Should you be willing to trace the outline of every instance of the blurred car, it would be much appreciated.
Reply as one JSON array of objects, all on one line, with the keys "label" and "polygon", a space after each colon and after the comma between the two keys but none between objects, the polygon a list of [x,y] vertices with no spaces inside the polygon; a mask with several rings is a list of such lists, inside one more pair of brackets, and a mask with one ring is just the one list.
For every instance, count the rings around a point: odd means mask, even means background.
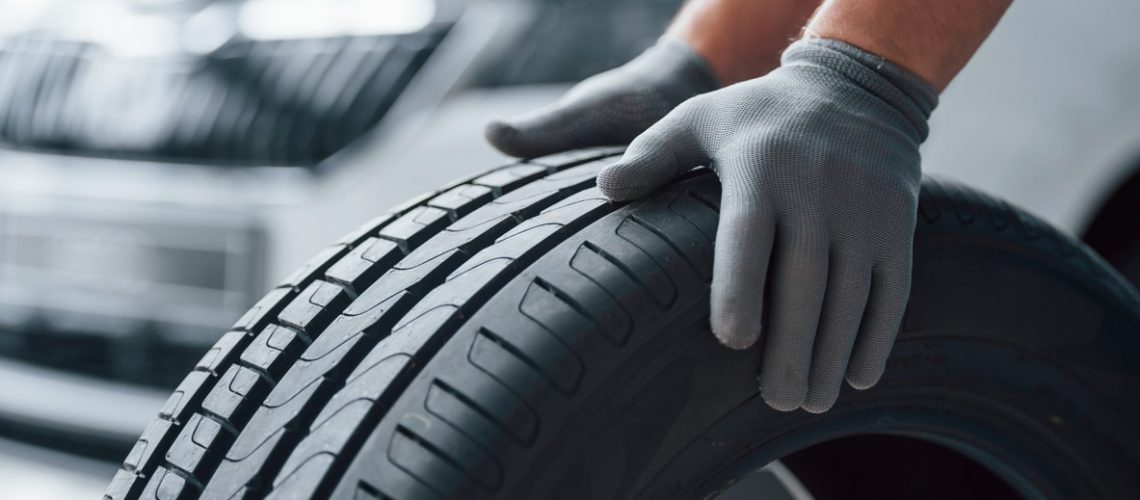
[{"label": "blurred car", "polygon": [[8,17],[0,22],[0,301],[0,419],[20,437],[112,456],[125,451],[177,382],[226,328],[262,294],[323,247],[364,222],[341,214],[376,213],[470,172],[471,165],[491,166],[504,160],[480,140],[482,122],[497,112],[518,111],[547,98],[550,88],[534,94],[507,91],[523,85],[572,82],[620,63],[652,43],[680,1],[594,2],[462,2],[458,0],[288,0],[150,1],[100,0],[0,3]]},{"label": "blurred car", "polygon": [[[24,5],[0,24],[0,338],[0,418],[20,435],[67,442],[92,450],[125,451],[164,400],[168,389],[258,296],[326,245],[364,222],[342,214],[376,213],[463,175],[470,165],[493,166],[504,159],[482,142],[484,121],[551,102],[574,82],[628,60],[653,42],[676,10],[680,0],[341,0],[194,0],[170,1],[86,0]],[[1133,90],[1140,77],[1140,39],[1126,24],[1140,14],[1140,5],[1120,0],[1081,2],[1017,2],[972,62],[944,94],[923,152],[926,170],[957,177],[1026,207],[1094,246],[1137,282],[1140,275],[1140,97]]]}]

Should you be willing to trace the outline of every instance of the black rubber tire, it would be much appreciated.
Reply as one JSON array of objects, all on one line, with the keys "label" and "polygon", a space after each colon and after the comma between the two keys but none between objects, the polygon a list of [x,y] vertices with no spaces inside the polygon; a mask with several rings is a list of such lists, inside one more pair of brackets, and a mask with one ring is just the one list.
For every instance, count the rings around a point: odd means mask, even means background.
[{"label": "black rubber tire", "polygon": [[716,178],[698,170],[650,198],[630,204],[607,203],[593,187],[594,175],[618,150],[594,150],[538,159],[503,168],[407,204],[332,246],[261,301],[200,362],[140,439],[107,491],[108,498],[483,498],[530,499],[705,498],[762,464],[819,442],[857,434],[898,434],[944,444],[986,465],[1028,498],[1136,498],[1140,491],[1140,299],[1135,291],[1088,249],[1013,207],[961,187],[928,179],[924,182],[916,237],[913,293],[903,329],[882,382],[868,391],[845,390],[834,410],[821,415],[770,410],[757,395],[758,352],[722,349],[707,331],[707,304],[719,191]]}]

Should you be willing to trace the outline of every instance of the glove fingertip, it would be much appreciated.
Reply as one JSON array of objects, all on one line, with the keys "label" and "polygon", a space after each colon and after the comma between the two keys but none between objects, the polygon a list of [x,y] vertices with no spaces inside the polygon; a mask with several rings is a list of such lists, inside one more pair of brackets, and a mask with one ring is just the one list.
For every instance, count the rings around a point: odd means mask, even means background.
[{"label": "glove fingertip", "polygon": [[631,169],[629,164],[623,159],[602,169],[597,175],[596,184],[600,192],[612,201],[629,201],[640,197],[651,190],[638,184],[639,180],[630,175]]},{"label": "glove fingertip", "polygon": [[864,390],[869,389],[878,383],[884,371],[881,369],[873,370],[864,369],[851,371],[844,378],[850,386],[857,390]]},{"label": "glove fingertip", "polygon": [[825,404],[810,402],[805,402],[801,407],[805,412],[812,414],[821,414],[826,412],[831,409],[832,404]]},{"label": "glove fingertip", "polygon": [[714,284],[710,300],[710,325],[712,332],[721,344],[732,349],[741,350],[749,348],[760,339],[762,332],[762,321],[761,312],[758,308],[746,307],[739,301],[739,297],[725,296],[726,287],[722,284],[718,285],[714,277]]},{"label": "glove fingertip", "polygon": [[832,408],[838,400],[839,391],[824,390],[826,391],[820,391],[813,387],[809,392],[807,397],[801,407],[803,409],[809,413],[816,414],[824,413]]},{"label": "glove fingertip", "polygon": [[719,342],[726,347],[736,350],[743,350],[752,347],[760,338],[761,332],[759,327],[751,328],[742,325],[734,321],[718,321],[714,318],[712,322],[712,332]]},{"label": "glove fingertip", "polygon": [[714,332],[714,335],[720,343],[724,346],[734,350],[744,350],[754,346],[759,337],[758,333],[754,335],[716,335]]},{"label": "glove fingertip", "polygon": [[518,127],[513,124],[503,120],[494,120],[486,124],[484,131],[485,138],[491,145],[500,151],[511,156],[522,157],[527,156],[524,151],[527,149],[522,137],[522,134]]},{"label": "glove fingertip", "polygon": [[761,389],[761,395],[767,405],[775,410],[783,412],[790,412],[801,408],[804,399],[800,397],[781,395],[775,396],[767,393]]},{"label": "glove fingertip", "polygon": [[628,201],[647,196],[668,183],[674,176],[673,172],[662,171],[660,167],[661,158],[658,153],[643,154],[630,150],[617,162],[601,170],[598,175],[596,181],[598,189],[606,196],[614,201]]}]

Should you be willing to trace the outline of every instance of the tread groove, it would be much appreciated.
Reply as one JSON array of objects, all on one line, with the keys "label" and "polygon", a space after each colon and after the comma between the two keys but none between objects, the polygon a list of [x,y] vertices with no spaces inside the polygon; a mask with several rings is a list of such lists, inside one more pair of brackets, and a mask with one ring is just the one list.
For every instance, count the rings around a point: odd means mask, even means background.
[{"label": "tread groove", "polygon": [[[254,306],[194,369],[117,473],[106,497],[139,499],[139,494],[197,486],[210,498],[241,491],[244,498],[306,494],[319,499],[346,492],[372,498],[406,498],[469,491],[490,481],[489,464],[521,449],[536,449],[559,424],[551,419],[547,404],[567,401],[557,394],[585,394],[597,372],[589,361],[599,353],[644,337],[636,318],[657,317],[672,304],[661,287],[692,291],[706,278],[719,210],[713,176],[704,168],[689,173],[663,196],[628,206],[601,200],[588,177],[601,155],[554,165],[528,161],[486,172],[422,197],[368,224],[321,254],[335,258],[318,259]],[[1050,254],[1066,255],[1098,280],[1111,284],[1113,273],[1102,271],[1102,262],[1033,217],[966,189],[957,190],[928,179],[922,189],[937,193],[920,206],[919,225],[950,227],[942,231],[992,234],[995,230]],[[186,431],[204,418],[221,425],[228,438],[197,437],[210,457],[195,465],[180,451],[165,459]],[[388,452],[396,435],[417,449],[396,471]],[[461,475],[435,485],[422,481],[443,463]],[[270,325],[289,330],[306,344],[283,338],[264,338]],[[332,302],[328,288],[315,297],[311,289],[320,281],[345,292]],[[416,413],[437,426],[429,429],[401,418]],[[386,242],[371,254],[357,248],[370,238]],[[278,317],[288,308],[298,319],[293,327]],[[530,315],[520,308],[534,285]],[[387,469],[361,474],[380,459]],[[200,436],[219,436],[212,423]],[[476,340],[486,349],[472,357]],[[224,401],[209,408],[203,401]],[[316,314],[303,301],[322,309]],[[599,343],[595,330],[609,340]]]},{"label": "tread groove", "polygon": [[[572,309],[591,321],[600,331],[603,330],[602,323],[597,317],[578,301],[568,294],[542,277],[536,277],[532,280],[532,284],[545,291],[555,298],[559,300]],[[615,344],[619,344],[616,340],[607,335],[601,335],[605,338]]]},{"label": "tread groove", "polygon": [[688,255],[676,242],[657,227],[635,214],[629,216],[628,220],[637,225],[643,228],[650,233],[654,235],[667,245],[679,256],[688,263],[690,268],[694,271],[699,273],[699,269],[696,263],[692,262]]},{"label": "tread groove", "polygon": [[[499,347],[505,352],[515,357],[522,363],[531,369],[537,375],[545,380],[557,391],[565,395],[571,395],[574,391],[574,387],[566,388],[557,381],[553,379],[547,371],[543,369],[541,365],[530,357],[520,349],[485,326],[479,328],[477,335],[484,337]],[[554,341],[558,342],[557,338]]]},{"label": "tread groove", "polygon": [[604,260],[623,272],[628,278],[639,285],[648,295],[653,296],[650,292],[650,288],[627,264],[589,240],[582,242],[582,247],[594,253]]},{"label": "tread groove", "polygon": [[709,199],[704,195],[693,190],[687,190],[687,194],[692,198],[719,214],[720,210],[719,203],[713,201]]}]

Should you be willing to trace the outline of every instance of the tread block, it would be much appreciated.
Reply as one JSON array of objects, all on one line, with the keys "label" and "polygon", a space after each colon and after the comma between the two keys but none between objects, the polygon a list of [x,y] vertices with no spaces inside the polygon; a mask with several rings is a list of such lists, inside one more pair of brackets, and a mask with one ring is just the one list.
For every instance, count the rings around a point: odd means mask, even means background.
[{"label": "tread block", "polygon": [[177,428],[172,421],[161,419],[155,419],[146,429],[129,452],[123,463],[123,470],[141,475],[147,475],[156,455],[161,453],[175,437],[175,433],[171,430]]},{"label": "tread block", "polygon": [[241,362],[253,366],[275,378],[279,378],[298,357],[303,349],[307,345],[303,336],[299,335],[293,330],[275,325],[269,325],[256,336],[240,357]]},{"label": "tread block", "polygon": [[421,206],[428,200],[441,193],[441,191],[437,189],[422,193],[388,210],[388,213],[395,214],[397,218]]},{"label": "tread block", "polygon": [[464,184],[451,189],[428,201],[428,205],[448,211],[453,220],[463,217],[492,199],[494,195],[492,188],[486,186],[473,184]]},{"label": "tread block", "polygon": [[[427,342],[437,326],[427,327],[422,316],[443,306],[454,306],[458,309],[477,294],[489,293],[482,288],[502,274],[504,270],[511,266],[511,259],[485,259],[484,263],[452,277],[434,289],[408,312],[395,327],[391,337],[393,342],[405,339],[414,339],[412,346]],[[422,333],[417,336],[404,331],[410,325],[416,325],[411,329]]]},{"label": "tread block", "polygon": [[357,244],[367,238],[376,235],[381,228],[397,217],[396,213],[385,213],[360,226],[355,230],[341,238],[337,243],[352,246]]},{"label": "tread block", "polygon": [[236,330],[253,331],[259,330],[265,326],[285,306],[287,301],[293,294],[292,288],[278,288],[269,292],[238,320],[232,328]]},{"label": "tread block", "polygon": [[607,146],[605,147],[590,148],[559,153],[525,160],[526,163],[558,168],[572,166],[576,164],[601,158],[617,156],[623,153],[625,148],[622,146]]},{"label": "tread block", "polygon": [[221,424],[200,414],[194,414],[183,428],[178,438],[172,445],[165,455],[167,463],[196,477],[200,477],[204,473],[208,473],[222,457],[222,447],[232,439],[232,435],[223,429]]},{"label": "tread block", "polygon": [[103,496],[103,500],[125,500],[129,498],[137,498],[138,493],[145,487],[144,480],[132,472],[121,468],[117,470]]},{"label": "tread block", "polygon": [[241,349],[250,334],[246,331],[232,330],[222,336],[207,352],[201,359],[196,366],[196,370],[217,373],[224,370],[227,365],[232,362],[234,356]]},{"label": "tread block", "polygon": [[[593,184],[592,175],[586,175],[585,178],[572,177],[558,181],[544,179],[527,184],[498,198],[448,227],[447,232],[461,232],[468,231],[507,217],[513,217],[517,220],[525,219],[535,214],[541,213],[551,206],[562,204],[567,193],[578,192]],[[568,173],[580,172],[589,174],[600,167],[592,164],[576,167],[565,172]],[[595,197],[603,198],[599,192],[594,191]]]},{"label": "tread block", "polygon": [[536,182],[551,183],[571,183],[575,184],[582,183],[592,185],[596,183],[596,177],[599,172],[606,167],[614,163],[614,159],[604,159],[577,166],[573,168],[562,170],[546,177]]},{"label": "tread block", "polygon": [[257,406],[257,402],[261,400],[270,387],[270,383],[257,372],[247,367],[235,365],[226,372],[202,403],[202,408],[226,420],[229,424],[239,428],[243,426]]},{"label": "tread block", "polygon": [[350,252],[330,267],[326,273],[326,278],[331,281],[345,285],[357,293],[362,291],[375,281],[390,267],[398,261],[403,254],[396,242],[370,236]]},{"label": "tread block", "polygon": [[[509,214],[501,214],[488,220],[488,224],[481,226],[476,230],[471,229],[460,231],[443,231],[432,240],[429,244],[419,248],[393,267],[394,271],[407,271],[430,265],[438,267],[446,262],[442,259],[462,251],[462,257],[467,257],[470,248],[481,248],[494,241],[495,236],[515,225],[515,220],[511,218]],[[407,287],[415,285],[411,282]]]},{"label": "tread block", "polygon": [[571,196],[550,207],[532,219],[528,219],[500,237],[495,244],[482,250],[454,271],[448,279],[451,279],[487,262],[497,259],[517,259],[533,249],[539,244],[566,226],[590,213],[608,206],[608,202],[598,197],[597,190],[590,189]]},{"label": "tread block", "polygon": [[492,189],[497,196],[517,188],[547,174],[547,168],[541,165],[532,165],[522,164],[497,170],[481,176],[472,181],[472,184],[481,185]]},{"label": "tread block", "polygon": [[406,252],[422,244],[436,232],[449,222],[448,211],[437,208],[424,206],[413,209],[381,229],[377,235],[395,242]]},{"label": "tread block", "polygon": [[298,297],[283,309],[277,319],[282,323],[296,328],[313,338],[333,320],[336,315],[348,302],[349,298],[344,289],[337,285],[323,281],[315,281],[304,289]]},{"label": "tread block", "polygon": [[172,393],[159,412],[159,418],[180,422],[184,420],[205,396],[211,385],[218,377],[214,372],[198,371],[193,371],[186,377]]},{"label": "tread block", "polygon": [[188,500],[197,496],[198,488],[184,478],[165,467],[160,467],[153,478],[148,483],[139,498],[143,500]]},{"label": "tread block", "polygon": [[[407,305],[413,300],[414,296],[408,292],[399,292],[361,314],[355,315],[343,314],[335,319],[328,329],[305,350],[301,357],[302,360],[311,361],[321,360],[339,351],[343,354],[343,344],[353,341],[368,332],[387,329],[396,316],[407,309]],[[327,360],[331,363],[339,362],[340,357],[334,357]]]}]

